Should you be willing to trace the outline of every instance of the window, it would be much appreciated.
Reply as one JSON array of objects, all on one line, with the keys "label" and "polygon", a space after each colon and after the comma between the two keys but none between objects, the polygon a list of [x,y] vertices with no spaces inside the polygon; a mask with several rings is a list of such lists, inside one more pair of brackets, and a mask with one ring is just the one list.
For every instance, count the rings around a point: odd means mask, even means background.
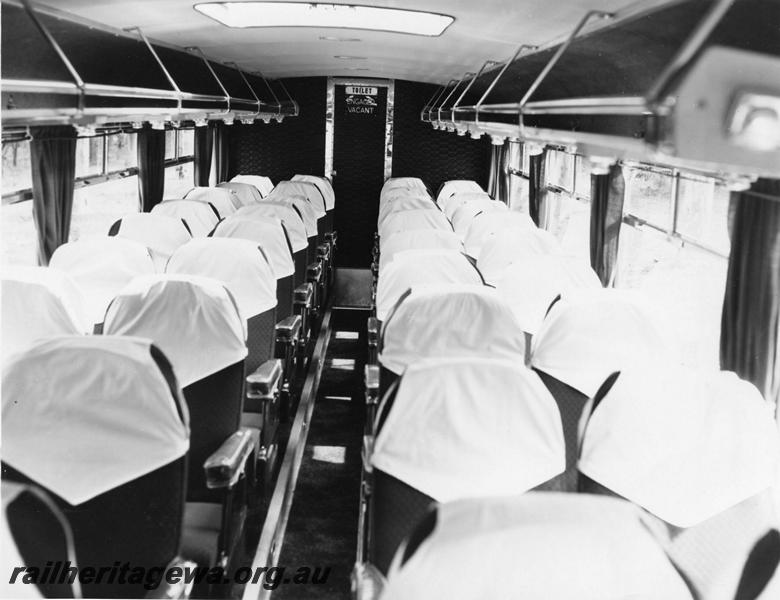
[{"label": "window", "polygon": [[177,147],[176,136],[176,130],[165,130],[165,159],[167,160],[176,158]]},{"label": "window", "polygon": [[114,222],[125,215],[139,211],[138,180],[136,175],[97,184],[88,185],[75,190],[73,204],[69,240],[74,241],[88,237],[105,236]]},{"label": "window", "polygon": [[32,187],[30,145],[29,141],[22,141],[18,142],[4,143],[2,147],[2,191],[3,195]]},{"label": "window", "polygon": [[546,182],[548,186],[553,186],[559,189],[573,192],[574,162],[574,156],[558,150],[548,150],[546,161]]},{"label": "window", "polygon": [[165,168],[165,179],[164,198],[168,199],[173,198],[183,198],[194,186],[194,169],[192,161],[181,164]]},{"label": "window", "polygon": [[76,145],[76,158],[75,177],[80,178],[103,174],[104,170],[104,136],[97,136],[99,137],[79,138]]},{"label": "window", "polygon": [[589,199],[591,194],[591,168],[590,161],[585,157],[577,155],[575,157],[575,177],[574,192],[577,197],[585,199]]},{"label": "window", "polygon": [[[37,266],[37,236],[32,215],[32,200],[27,200],[11,204],[3,205],[0,209],[0,266],[4,267],[11,266]],[[4,168],[3,173],[4,184],[6,173]]]},{"label": "window", "polygon": [[110,172],[123,170],[137,166],[137,134],[121,133],[106,136],[107,170]]},{"label": "window", "polygon": [[672,230],[672,198],[673,184],[672,171],[651,171],[646,169],[624,168],[624,174],[626,185],[626,195],[624,205],[624,213],[632,215],[664,231]]},{"label": "window", "polygon": [[590,252],[590,202],[586,200],[579,200],[567,193],[551,189],[548,189],[545,195],[543,204],[545,213],[542,222],[545,228],[557,238],[565,252],[589,260]]},{"label": "window", "polygon": [[194,156],[194,129],[190,128],[191,129],[183,129],[177,130],[178,146],[178,151],[177,158]]},{"label": "window", "polygon": [[697,180],[682,176],[678,182],[676,231],[686,239],[716,251],[727,256],[731,247],[728,232],[728,219],[730,194],[726,187],[711,179],[703,179]]}]

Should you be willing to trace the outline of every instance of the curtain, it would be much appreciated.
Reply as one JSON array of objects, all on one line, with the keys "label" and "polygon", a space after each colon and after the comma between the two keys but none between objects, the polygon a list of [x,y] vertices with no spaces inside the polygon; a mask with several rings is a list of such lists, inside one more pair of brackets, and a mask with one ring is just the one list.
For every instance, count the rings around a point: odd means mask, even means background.
[{"label": "curtain", "polygon": [[30,131],[32,138],[30,145],[32,169],[33,217],[38,239],[38,262],[42,265],[47,265],[56,248],[68,241],[73,201],[76,157],[76,132],[71,126],[32,127]]},{"label": "curtain", "polygon": [[620,228],[622,223],[625,188],[625,183],[621,167],[614,164],[610,169],[608,174],[591,175],[590,249],[590,257],[591,265],[600,278],[603,286],[611,286],[616,268]]},{"label": "curtain", "polygon": [[494,200],[503,200],[504,185],[503,178],[503,167],[505,162],[506,144],[502,145],[491,145],[491,154],[489,180],[487,192]]},{"label": "curtain", "polygon": [[733,220],[731,230],[731,249],[721,323],[720,359],[722,369],[735,371],[739,376],[754,383],[768,400],[777,404],[780,399],[780,362],[778,355],[778,340],[780,316],[780,180],[757,180],[749,191],[732,194]]},{"label": "curtain", "polygon": [[140,210],[147,212],[162,201],[164,194],[166,140],[165,131],[152,129],[148,126],[138,131],[137,136],[138,189],[139,193]]},{"label": "curtain", "polygon": [[229,134],[230,130],[228,126],[223,123],[218,123],[214,130],[214,155],[216,175],[216,182],[220,183],[228,180],[229,172]]},{"label": "curtain", "polygon": [[196,127],[194,135],[194,186],[208,186],[212,160],[213,140],[213,129],[209,126],[204,127]]},{"label": "curtain", "polygon": [[540,154],[529,156],[529,215],[536,225],[540,226],[540,218],[546,183],[545,176],[545,167],[547,151],[545,150]]}]

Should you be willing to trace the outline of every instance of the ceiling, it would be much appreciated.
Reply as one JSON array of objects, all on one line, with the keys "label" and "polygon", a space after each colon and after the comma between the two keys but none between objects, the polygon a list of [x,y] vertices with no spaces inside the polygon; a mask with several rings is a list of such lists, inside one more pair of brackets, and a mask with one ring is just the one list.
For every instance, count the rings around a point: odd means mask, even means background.
[{"label": "ceiling", "polygon": [[[659,0],[440,0],[360,0],[356,3],[385,7],[432,11],[453,16],[456,21],[438,38],[359,30],[304,28],[277,28],[231,29],[194,10],[196,0],[47,0],[54,10],[73,14],[79,18],[116,28],[140,26],[149,38],[181,47],[198,46],[211,58],[225,62],[236,62],[243,70],[260,72],[269,77],[315,76],[320,75],[393,78],[444,83],[453,78],[461,78],[465,72],[478,70],[486,60],[506,60],[520,43],[544,45],[564,38],[589,9],[626,12],[658,4]],[[337,41],[321,40],[325,36],[343,38],[357,38],[361,41]],[[336,59],[336,55],[363,58]]]}]

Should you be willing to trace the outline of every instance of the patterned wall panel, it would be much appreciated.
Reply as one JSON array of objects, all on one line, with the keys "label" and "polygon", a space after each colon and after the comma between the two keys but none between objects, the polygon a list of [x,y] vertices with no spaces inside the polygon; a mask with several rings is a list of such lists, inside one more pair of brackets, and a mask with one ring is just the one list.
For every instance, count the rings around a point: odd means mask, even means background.
[{"label": "patterned wall panel", "polygon": [[281,180],[289,179],[297,173],[323,175],[325,155],[325,123],[327,78],[322,77],[285,79],[285,83],[291,95],[299,103],[300,111],[299,117],[287,118],[281,123],[243,125],[235,124],[230,127],[230,178],[238,173],[269,176],[275,184]]},{"label": "patterned wall panel", "polygon": [[392,175],[396,177],[409,176],[421,178],[435,194],[442,182],[452,179],[474,179],[485,189],[488,183],[490,161],[490,140],[484,135],[479,141],[466,137],[460,137],[453,133],[434,130],[431,125],[420,121],[420,112],[435,91],[436,86],[414,82],[397,80],[395,90],[395,120]]}]

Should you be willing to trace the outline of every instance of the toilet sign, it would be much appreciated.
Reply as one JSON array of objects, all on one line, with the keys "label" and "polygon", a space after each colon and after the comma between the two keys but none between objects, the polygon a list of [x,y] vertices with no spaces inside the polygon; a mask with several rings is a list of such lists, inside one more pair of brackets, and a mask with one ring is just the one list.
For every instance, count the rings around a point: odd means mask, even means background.
[{"label": "toilet sign", "polygon": [[345,93],[346,113],[353,115],[373,115],[376,113],[377,105],[378,88],[370,86],[358,86],[353,85],[345,87]]}]

